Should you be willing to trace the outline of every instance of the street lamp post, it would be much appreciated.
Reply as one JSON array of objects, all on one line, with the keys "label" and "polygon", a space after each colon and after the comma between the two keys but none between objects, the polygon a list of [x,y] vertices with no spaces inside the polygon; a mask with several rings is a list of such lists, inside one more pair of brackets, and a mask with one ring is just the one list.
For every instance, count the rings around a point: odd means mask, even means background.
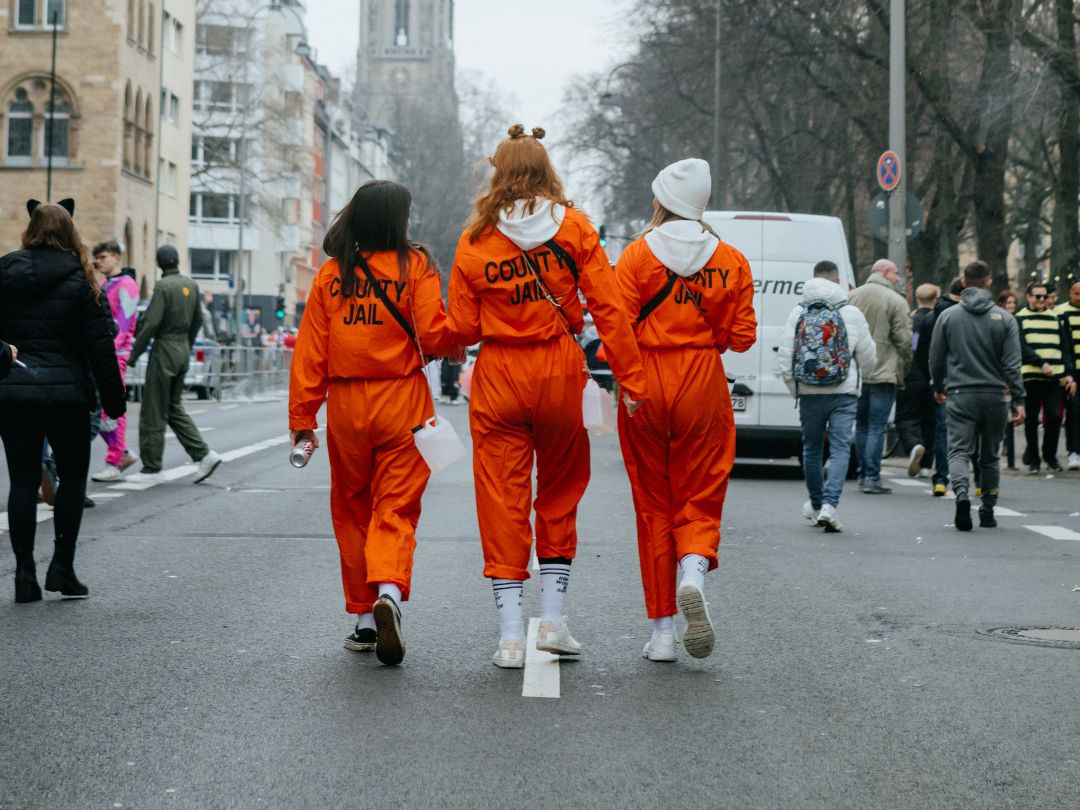
[{"label": "street lamp post", "polygon": [[721,0],[716,0],[715,7],[714,75],[713,134],[712,165],[712,188],[714,201],[724,199],[720,190],[721,170],[721,73],[721,36],[722,32],[721,17]]},{"label": "street lamp post", "polygon": [[907,249],[906,240],[906,177],[908,170],[906,163],[906,103],[905,0],[891,0],[890,13],[890,63],[889,74],[890,92],[889,115],[889,148],[898,155],[900,166],[900,177],[896,187],[889,195],[888,257],[898,268],[898,285],[900,293],[906,297],[907,293],[906,266]]}]

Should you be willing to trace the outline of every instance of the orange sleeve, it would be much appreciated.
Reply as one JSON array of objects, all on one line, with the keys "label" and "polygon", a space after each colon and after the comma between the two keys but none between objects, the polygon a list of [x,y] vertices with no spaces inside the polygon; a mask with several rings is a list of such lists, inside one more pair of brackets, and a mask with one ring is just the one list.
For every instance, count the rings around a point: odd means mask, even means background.
[{"label": "orange sleeve", "polygon": [[583,222],[581,252],[579,259],[579,286],[586,300],[601,340],[605,346],[608,361],[617,380],[634,400],[646,399],[645,375],[639,348],[629,320],[625,311],[618,285],[613,279],[611,266],[599,242],[599,238],[592,226]]},{"label": "orange sleeve", "polygon": [[636,257],[637,253],[632,242],[623,252],[615,269],[615,279],[620,292],[624,310],[632,325],[636,322],[637,316],[641,309],[641,301],[640,290],[637,279]]},{"label": "orange sleeve", "polygon": [[467,346],[477,343],[481,340],[480,304],[479,297],[470,284],[465,271],[459,262],[461,248],[459,244],[450,277],[448,296],[448,315],[449,327],[461,344]]},{"label": "orange sleeve", "polygon": [[328,385],[329,324],[324,297],[324,288],[318,276],[308,298],[294,350],[290,373],[289,408],[289,430],[317,429],[318,425],[316,417],[326,397]]},{"label": "orange sleeve", "polygon": [[444,357],[458,355],[460,348],[457,339],[451,330],[441,293],[441,281],[438,273],[425,263],[421,267],[413,285],[413,308],[418,338],[425,355],[431,357]]},{"label": "orange sleeve", "polygon": [[716,334],[717,344],[721,351],[731,350],[738,353],[747,351],[756,341],[757,320],[753,304],[754,289],[753,280],[749,265],[745,258],[740,256],[738,285],[733,294],[731,304],[727,309],[727,316],[722,327]]}]

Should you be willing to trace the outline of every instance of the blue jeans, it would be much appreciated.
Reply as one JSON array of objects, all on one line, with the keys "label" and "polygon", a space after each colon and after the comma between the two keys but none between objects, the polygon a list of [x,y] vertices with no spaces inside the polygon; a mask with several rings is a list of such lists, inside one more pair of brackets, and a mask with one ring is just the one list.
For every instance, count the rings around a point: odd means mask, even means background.
[{"label": "blue jeans", "polygon": [[858,401],[858,407],[856,429],[856,449],[859,480],[879,481],[886,429],[889,417],[896,395],[896,385],[889,383],[863,384],[861,396]]},{"label": "blue jeans", "polygon": [[[851,435],[859,400],[852,394],[824,394],[820,395],[805,395],[799,398],[799,404],[803,441],[803,469],[811,504],[814,509],[819,509],[824,502],[837,507],[849,464]],[[823,452],[826,433],[830,438],[830,467],[827,482],[823,480]]]},{"label": "blue jeans", "polygon": [[934,445],[935,469],[932,480],[933,484],[949,484],[948,454],[949,447],[947,421],[947,405],[935,403],[935,430]]}]

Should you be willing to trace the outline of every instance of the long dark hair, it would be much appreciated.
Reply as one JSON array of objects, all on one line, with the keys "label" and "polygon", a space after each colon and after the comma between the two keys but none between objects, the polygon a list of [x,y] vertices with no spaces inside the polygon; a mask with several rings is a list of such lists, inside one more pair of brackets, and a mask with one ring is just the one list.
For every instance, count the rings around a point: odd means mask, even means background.
[{"label": "long dark hair", "polygon": [[393,251],[397,254],[399,269],[399,281],[405,282],[408,274],[410,250],[418,251],[437,272],[435,261],[426,245],[408,239],[408,230],[411,201],[411,194],[405,186],[392,181],[374,180],[361,185],[349,202],[336,216],[323,241],[323,251],[338,261],[343,297],[351,294],[355,289],[358,279],[356,271],[361,255],[366,260],[374,253],[380,251]]},{"label": "long dark hair", "polygon": [[87,281],[96,299],[100,294],[100,288],[93,267],[93,261],[88,247],[83,241],[67,208],[55,203],[41,203],[32,205],[30,212],[30,220],[21,238],[21,244],[24,249],[47,247],[76,257],[80,263]]}]

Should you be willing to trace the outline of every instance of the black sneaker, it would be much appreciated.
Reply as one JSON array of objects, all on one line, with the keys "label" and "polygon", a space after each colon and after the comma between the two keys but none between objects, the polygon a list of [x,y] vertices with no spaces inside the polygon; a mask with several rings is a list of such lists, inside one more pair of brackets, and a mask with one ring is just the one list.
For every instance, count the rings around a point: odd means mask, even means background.
[{"label": "black sneaker", "polygon": [[405,653],[405,643],[402,632],[400,611],[393,598],[386,595],[379,597],[375,602],[372,609],[377,630],[375,653],[378,660],[385,665],[397,665],[403,660]]},{"label": "black sneaker", "polygon": [[890,487],[883,485],[879,479],[866,479],[861,490],[862,494],[870,494],[874,495],[885,494],[891,494],[892,490]]},{"label": "black sneaker", "polygon": [[1052,459],[1046,460],[1047,469],[1051,472],[1061,472],[1064,470],[1058,462],[1056,458]]},{"label": "black sneaker", "polygon": [[84,501],[83,505],[84,509],[94,508],[97,504],[88,496],[84,496]]},{"label": "black sneaker", "polygon": [[1028,465],[1028,475],[1038,475],[1040,472],[1040,465],[1037,463],[1033,463]]},{"label": "black sneaker", "polygon": [[351,635],[344,640],[344,648],[350,650],[358,652],[374,652],[376,648],[377,638],[376,630],[368,628],[361,628],[357,627]]},{"label": "black sneaker", "polygon": [[998,525],[993,512],[993,507],[984,507],[979,508],[979,524],[981,528],[994,528]]},{"label": "black sneaker", "polygon": [[957,530],[962,531],[971,531],[973,527],[970,511],[971,507],[971,501],[966,499],[962,500],[957,499],[954,523]]}]

